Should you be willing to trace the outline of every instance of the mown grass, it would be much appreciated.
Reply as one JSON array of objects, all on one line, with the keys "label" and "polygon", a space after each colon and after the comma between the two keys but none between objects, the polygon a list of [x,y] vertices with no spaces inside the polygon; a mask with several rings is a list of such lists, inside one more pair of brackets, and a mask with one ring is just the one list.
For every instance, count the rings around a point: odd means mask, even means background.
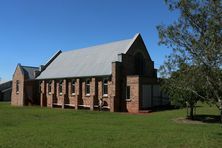
[{"label": "mown grass", "polygon": [[[167,111],[156,112],[144,115],[132,115],[120,113],[101,112],[80,110],[79,112],[72,109],[55,109],[35,107],[12,107],[7,103],[0,103],[0,147],[29,147],[33,148],[38,147],[96,147],[94,148],[102,147],[182,147],[221,147],[222,143],[222,126],[218,123],[194,124],[175,123],[172,119],[185,116],[187,111],[184,109],[171,110]],[[205,106],[197,108],[197,113],[201,114],[218,115],[218,110],[214,107]]]}]

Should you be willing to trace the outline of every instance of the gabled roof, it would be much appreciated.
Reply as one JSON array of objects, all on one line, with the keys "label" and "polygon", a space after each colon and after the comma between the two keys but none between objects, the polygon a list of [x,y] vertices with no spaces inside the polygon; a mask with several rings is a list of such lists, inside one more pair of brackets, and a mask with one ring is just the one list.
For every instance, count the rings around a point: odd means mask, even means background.
[{"label": "gabled roof", "polygon": [[6,83],[12,80],[0,80],[0,84]]},{"label": "gabled roof", "polygon": [[9,81],[0,81],[0,91],[3,92],[8,91],[6,90],[11,89],[12,85],[12,81],[11,80]]},{"label": "gabled roof", "polygon": [[99,76],[106,76],[111,75],[112,71],[112,62],[118,61],[118,54],[124,53],[125,54],[138,36],[140,35],[138,34],[132,39],[124,40],[105,44],[86,48],[75,50],[68,51],[60,53],[41,73],[37,78],[38,79],[48,79],[57,78],[78,77]]},{"label": "gabled roof", "polygon": [[20,63],[19,65],[23,73],[27,78],[28,79],[35,79],[35,71],[38,71],[40,69],[38,67],[24,66],[23,67]]}]

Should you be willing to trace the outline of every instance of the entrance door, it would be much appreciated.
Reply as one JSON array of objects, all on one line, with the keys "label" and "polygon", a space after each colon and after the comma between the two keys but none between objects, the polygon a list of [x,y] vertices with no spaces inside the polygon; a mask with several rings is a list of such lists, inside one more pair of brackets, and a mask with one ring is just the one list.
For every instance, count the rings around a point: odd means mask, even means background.
[{"label": "entrance door", "polygon": [[147,108],[152,106],[152,93],[151,95],[152,92],[151,85],[143,85],[142,88],[142,109],[147,109]]}]

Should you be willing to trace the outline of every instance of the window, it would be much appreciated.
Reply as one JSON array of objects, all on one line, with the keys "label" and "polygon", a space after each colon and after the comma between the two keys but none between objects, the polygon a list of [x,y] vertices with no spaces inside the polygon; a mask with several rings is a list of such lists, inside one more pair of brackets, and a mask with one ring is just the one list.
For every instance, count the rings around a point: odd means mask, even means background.
[{"label": "window", "polygon": [[130,86],[127,86],[126,91],[126,99],[129,100],[130,98]]},{"label": "window", "polygon": [[86,94],[87,96],[90,95],[90,80],[88,78],[86,81],[85,88]]},{"label": "window", "polygon": [[59,94],[62,95],[62,91],[63,81],[62,79],[59,83]]},{"label": "window", "polygon": [[17,80],[16,83],[16,93],[19,93],[19,80]]},{"label": "window", "polygon": [[52,86],[51,88],[52,84],[52,81],[49,81],[48,84],[48,94],[51,94],[51,92]]},{"label": "window", "polygon": [[42,81],[39,81],[39,93],[41,94],[42,93],[41,89]]},{"label": "window", "polygon": [[71,85],[71,91],[72,95],[75,95],[75,80],[72,80]]},{"label": "window", "polygon": [[103,96],[107,96],[108,94],[108,79],[104,79],[103,82]]}]

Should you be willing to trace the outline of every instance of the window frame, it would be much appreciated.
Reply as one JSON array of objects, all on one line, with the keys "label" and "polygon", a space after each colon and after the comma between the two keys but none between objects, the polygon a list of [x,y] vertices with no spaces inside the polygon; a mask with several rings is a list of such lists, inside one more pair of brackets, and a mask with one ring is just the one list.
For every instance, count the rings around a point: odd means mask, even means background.
[{"label": "window frame", "polygon": [[73,97],[76,93],[76,85],[75,87],[76,83],[76,81],[77,80],[73,79],[71,81],[71,95],[73,95]]},{"label": "window frame", "polygon": [[48,94],[51,95],[52,93],[52,81],[51,80],[47,83],[48,87]]},{"label": "window frame", "polygon": [[59,95],[61,96],[63,93],[62,89],[63,91],[63,80],[60,80],[59,83]]},{"label": "window frame", "polygon": [[126,86],[126,100],[131,100],[131,90],[130,86]]},{"label": "window frame", "polygon": [[42,92],[41,88],[42,84],[42,81],[39,81],[39,91],[40,95]]},{"label": "window frame", "polygon": [[16,80],[16,94],[19,94],[19,88],[20,90],[19,85],[20,84],[19,80]]},{"label": "window frame", "polygon": [[[103,96],[107,97],[108,95],[108,78],[104,78],[102,82],[102,90]],[[105,87],[106,89],[107,92],[105,94]],[[105,82],[106,80],[106,84]]]},{"label": "window frame", "polygon": [[[90,79],[86,79],[85,84],[85,94],[86,96],[90,96]],[[87,92],[88,89],[89,92]]]}]

